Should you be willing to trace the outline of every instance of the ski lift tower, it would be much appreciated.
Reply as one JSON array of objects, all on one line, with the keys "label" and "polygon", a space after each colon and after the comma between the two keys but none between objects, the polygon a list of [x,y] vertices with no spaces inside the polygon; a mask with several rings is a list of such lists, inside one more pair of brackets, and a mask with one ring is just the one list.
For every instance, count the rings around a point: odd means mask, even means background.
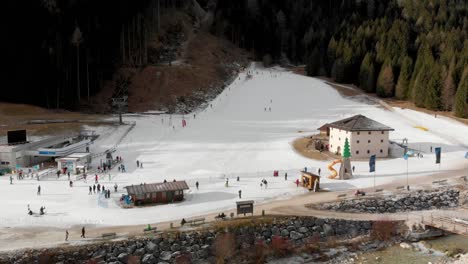
[{"label": "ski lift tower", "polygon": [[124,97],[116,98],[112,98],[112,105],[114,109],[114,110],[119,116],[119,124],[123,125],[122,117],[122,113],[124,113],[128,111],[128,100],[127,102],[128,96],[122,96]]}]

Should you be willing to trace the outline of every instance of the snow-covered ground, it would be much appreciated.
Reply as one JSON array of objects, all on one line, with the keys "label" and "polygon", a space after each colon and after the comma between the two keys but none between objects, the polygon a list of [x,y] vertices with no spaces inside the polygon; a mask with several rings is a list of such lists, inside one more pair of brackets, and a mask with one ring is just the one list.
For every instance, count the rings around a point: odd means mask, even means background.
[{"label": "snow-covered ground", "polygon": [[[77,182],[71,189],[65,177],[58,181],[15,180],[11,186],[7,177],[0,177],[0,193],[2,200],[0,219],[0,227],[29,226],[44,226],[65,227],[84,224],[107,225],[119,225],[142,224],[179,219],[233,208],[238,200],[238,191],[242,189],[242,199],[263,202],[280,199],[307,192],[293,183],[299,177],[299,170],[307,166],[309,170],[322,169],[322,175],[329,175],[326,166],[329,162],[314,161],[300,156],[291,148],[293,139],[316,132],[321,125],[357,114],[362,114],[394,128],[390,138],[399,141],[404,138],[408,138],[410,145],[425,152],[424,159],[411,158],[409,162],[409,177],[439,172],[439,166],[435,164],[434,154],[429,151],[430,146],[442,146],[442,172],[468,167],[468,159],[464,159],[468,137],[468,126],[444,117],[436,117],[406,109],[387,111],[376,105],[367,104],[362,96],[350,99],[343,98],[331,87],[320,80],[297,75],[278,69],[267,70],[253,66],[254,77],[247,80],[245,72],[204,110],[185,116],[187,127],[181,128],[182,116],[152,115],[126,117],[124,121],[136,121],[136,126],[125,138],[119,146],[116,155],[122,156],[127,169],[125,174],[113,169],[110,182],[108,175],[101,175],[100,183],[110,189],[116,182],[119,186],[119,194],[112,193],[112,199],[98,201],[98,195],[88,195],[89,183]],[[179,203],[121,210],[117,202],[125,185],[158,182],[165,180],[186,180],[191,188],[186,194],[186,200]],[[354,178],[346,181],[332,180],[322,177],[322,187],[334,190],[369,187],[373,185],[373,174],[368,173],[368,161],[352,162],[356,169]],[[377,160],[377,184],[385,184],[396,178],[406,178],[406,162],[402,158]],[[100,138],[95,142],[92,151],[100,151],[112,147],[127,129],[123,127],[99,127]],[[26,215],[28,203],[36,213],[41,205],[46,207],[48,213],[40,218]],[[260,188],[260,182],[264,177],[268,182],[268,189]],[[42,188],[42,196],[35,195],[39,183]],[[136,168],[136,160],[142,161],[144,168]],[[280,170],[280,177],[272,177],[274,170]],[[425,126],[429,131],[419,130],[413,126]],[[200,184],[200,190],[194,188],[197,180]],[[229,177],[229,188],[223,186]],[[288,181],[284,179],[284,172],[288,172]],[[238,175],[241,181],[236,181]]]}]

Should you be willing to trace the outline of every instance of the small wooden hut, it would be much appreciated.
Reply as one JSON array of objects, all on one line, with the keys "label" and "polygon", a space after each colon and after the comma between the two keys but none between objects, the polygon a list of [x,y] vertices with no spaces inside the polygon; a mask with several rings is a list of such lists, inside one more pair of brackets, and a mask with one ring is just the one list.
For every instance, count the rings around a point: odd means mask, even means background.
[{"label": "small wooden hut", "polygon": [[153,183],[149,184],[145,184],[126,186],[127,193],[131,196],[133,201],[135,205],[155,203],[169,203],[177,201],[181,201],[184,199],[184,195],[183,191],[190,189],[185,181],[174,181],[176,182]]},{"label": "small wooden hut", "polygon": [[303,187],[307,188],[311,191],[317,192],[320,188],[320,176],[309,172],[301,171],[302,175],[301,180]]},{"label": "small wooden hut", "polygon": [[324,135],[329,136],[330,134],[330,126],[329,124],[325,124],[320,127],[316,129],[319,130],[321,135]]}]

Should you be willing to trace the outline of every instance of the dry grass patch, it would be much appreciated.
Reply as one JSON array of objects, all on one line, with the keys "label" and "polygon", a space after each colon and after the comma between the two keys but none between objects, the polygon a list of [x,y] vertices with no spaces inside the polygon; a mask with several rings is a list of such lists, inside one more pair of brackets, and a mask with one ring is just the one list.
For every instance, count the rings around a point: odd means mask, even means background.
[{"label": "dry grass patch", "polygon": [[292,145],[295,151],[305,157],[317,160],[327,160],[328,156],[323,152],[319,152],[319,151],[314,149],[313,144],[313,140],[309,137],[302,137],[304,138],[299,138],[293,141]]}]

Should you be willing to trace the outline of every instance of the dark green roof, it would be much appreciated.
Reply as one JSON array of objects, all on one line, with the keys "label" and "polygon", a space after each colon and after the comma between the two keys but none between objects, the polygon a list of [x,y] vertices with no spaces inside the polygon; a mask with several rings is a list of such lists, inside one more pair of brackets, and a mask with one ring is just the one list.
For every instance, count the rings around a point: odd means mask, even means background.
[{"label": "dark green roof", "polygon": [[348,131],[394,131],[394,129],[362,115],[356,115],[351,117],[341,120],[328,124],[331,127],[340,129]]}]

